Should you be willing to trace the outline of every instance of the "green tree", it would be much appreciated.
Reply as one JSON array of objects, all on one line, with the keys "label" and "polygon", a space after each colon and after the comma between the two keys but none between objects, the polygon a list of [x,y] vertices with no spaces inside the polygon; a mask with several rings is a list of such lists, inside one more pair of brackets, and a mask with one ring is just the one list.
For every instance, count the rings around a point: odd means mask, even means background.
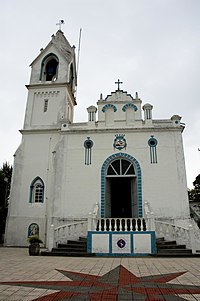
[{"label": "green tree", "polygon": [[5,227],[7,214],[9,197],[10,193],[10,189],[12,173],[12,167],[8,162],[4,162],[2,168],[0,168],[0,241],[2,244],[3,236],[4,232],[5,234]]},{"label": "green tree", "polygon": [[194,188],[188,191],[189,199],[191,201],[195,201],[200,202],[200,173],[196,178],[194,182],[193,183]]}]

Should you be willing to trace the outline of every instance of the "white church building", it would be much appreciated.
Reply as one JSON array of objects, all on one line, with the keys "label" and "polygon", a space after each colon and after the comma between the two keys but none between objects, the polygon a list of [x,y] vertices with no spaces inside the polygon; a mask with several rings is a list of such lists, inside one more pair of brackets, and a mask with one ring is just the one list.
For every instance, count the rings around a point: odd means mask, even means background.
[{"label": "white church building", "polygon": [[28,92],[27,103],[21,143],[14,156],[14,166],[5,237],[5,246],[28,246],[27,237],[38,233],[46,248],[50,250],[59,243],[82,236],[88,237],[88,252],[99,254],[148,254],[155,253],[155,237],[175,238],[181,242],[185,242],[190,248],[195,249],[191,235],[193,225],[190,218],[182,137],[184,126],[179,115],[174,115],[168,119],[153,119],[153,105],[142,102],[137,93],[133,95],[121,89],[121,81],[117,81],[116,90],[108,94],[105,98],[101,95],[95,104],[87,108],[88,118],[85,122],[73,123],[74,109],[77,104],[75,96],[76,84],[76,72],[75,47],[70,45],[62,31],[58,30],[45,49],[41,49],[40,53],[31,64],[30,82],[27,86]]}]

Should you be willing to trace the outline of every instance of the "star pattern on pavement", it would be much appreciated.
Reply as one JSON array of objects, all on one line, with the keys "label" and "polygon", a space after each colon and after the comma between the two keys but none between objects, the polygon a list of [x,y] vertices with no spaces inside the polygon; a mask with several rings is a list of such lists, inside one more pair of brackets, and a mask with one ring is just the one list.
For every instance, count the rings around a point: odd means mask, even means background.
[{"label": "star pattern on pavement", "polygon": [[62,301],[66,300],[87,301],[98,301],[102,300],[111,301],[127,301],[131,300],[144,301],[164,301],[186,300],[179,296],[181,294],[186,294],[190,295],[195,294],[200,294],[200,286],[167,283],[170,281],[182,275],[187,272],[180,272],[150,276],[138,277],[136,276],[121,265],[120,265],[107,273],[101,276],[62,270],[56,270],[72,280],[64,281],[28,281],[6,282],[0,282],[1,285],[7,285],[38,288],[59,291],[48,295],[36,298],[32,301]]}]

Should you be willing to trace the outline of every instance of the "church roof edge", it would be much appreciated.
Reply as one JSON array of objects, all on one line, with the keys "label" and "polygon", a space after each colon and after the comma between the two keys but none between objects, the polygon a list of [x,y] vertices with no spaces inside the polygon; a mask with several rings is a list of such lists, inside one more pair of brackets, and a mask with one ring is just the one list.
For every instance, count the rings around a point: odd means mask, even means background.
[{"label": "church roof edge", "polygon": [[75,48],[73,45],[72,47],[62,31],[60,30],[58,30],[55,35],[53,34],[52,34],[50,42],[48,43],[44,49],[42,48],[41,47],[40,52],[37,56],[32,62],[30,65],[31,66],[46,52],[51,45],[54,45],[59,52],[66,58],[66,55],[69,50],[73,52],[74,55]]},{"label": "church roof edge", "polygon": [[[132,95],[126,91],[120,89],[119,91],[118,89],[112,92],[110,93],[112,94],[108,94],[105,98],[104,101],[107,101],[108,99],[116,94],[123,94],[127,97],[130,97],[132,101],[134,101],[137,99],[134,99]],[[138,100],[140,100],[139,97]]]}]

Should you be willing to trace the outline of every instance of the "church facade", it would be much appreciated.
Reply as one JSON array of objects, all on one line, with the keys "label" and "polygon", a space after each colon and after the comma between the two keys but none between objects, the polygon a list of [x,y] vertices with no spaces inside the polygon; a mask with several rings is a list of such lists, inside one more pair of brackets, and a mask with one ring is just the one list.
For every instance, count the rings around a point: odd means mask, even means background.
[{"label": "church facade", "polygon": [[103,219],[123,220],[142,219],[151,217],[164,223],[176,224],[181,227],[188,227],[190,221],[182,136],[184,128],[179,115],[174,115],[168,119],[153,119],[153,106],[148,103],[143,103],[136,92],[134,96],[122,90],[120,81],[116,82],[116,89],[104,98],[101,94],[96,106],[92,105],[87,109],[88,121],[80,123],[74,123],[73,119],[76,102],[75,94],[76,86],[76,73],[75,48],[70,45],[60,29],[31,64],[31,73],[30,82],[27,86],[28,94],[24,125],[21,131],[22,141],[14,156],[14,168],[6,228],[5,245],[10,246],[27,246],[27,236],[39,234],[45,245],[49,249],[61,240],[57,233],[62,230],[62,239],[75,238],[81,235],[87,236],[88,228],[93,231],[97,227],[93,224],[92,229],[88,217],[95,214],[94,220]]}]

